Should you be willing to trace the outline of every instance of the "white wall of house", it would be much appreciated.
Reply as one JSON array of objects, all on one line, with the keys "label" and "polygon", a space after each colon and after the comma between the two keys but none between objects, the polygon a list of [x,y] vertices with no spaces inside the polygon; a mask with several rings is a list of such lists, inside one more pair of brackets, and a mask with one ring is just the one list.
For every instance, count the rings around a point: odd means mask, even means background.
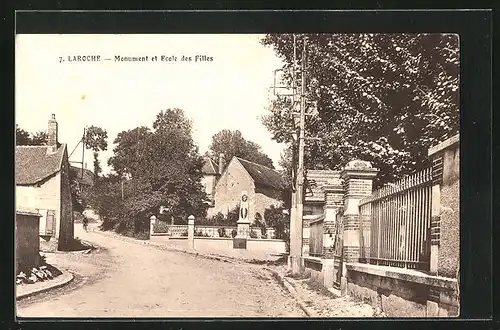
[{"label": "white wall of house", "polygon": [[46,225],[46,220],[47,210],[55,210],[55,237],[58,237],[59,233],[61,214],[61,175],[59,173],[54,176],[45,182],[40,187],[34,186],[16,186],[16,206],[20,206],[38,209],[42,216],[40,219],[40,233],[45,233]]},{"label": "white wall of house", "polygon": [[215,190],[216,180],[216,176],[214,175],[204,175],[201,179],[201,183],[205,188],[205,190],[206,194],[213,198]]}]

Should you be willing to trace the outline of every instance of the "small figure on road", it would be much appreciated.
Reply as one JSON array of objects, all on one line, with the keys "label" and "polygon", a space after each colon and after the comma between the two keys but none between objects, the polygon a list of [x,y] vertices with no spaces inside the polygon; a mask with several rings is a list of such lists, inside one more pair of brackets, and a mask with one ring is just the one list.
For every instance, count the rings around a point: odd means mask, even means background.
[{"label": "small figure on road", "polygon": [[88,218],[86,217],[84,217],[82,221],[83,221],[83,227],[86,232],[88,232]]}]

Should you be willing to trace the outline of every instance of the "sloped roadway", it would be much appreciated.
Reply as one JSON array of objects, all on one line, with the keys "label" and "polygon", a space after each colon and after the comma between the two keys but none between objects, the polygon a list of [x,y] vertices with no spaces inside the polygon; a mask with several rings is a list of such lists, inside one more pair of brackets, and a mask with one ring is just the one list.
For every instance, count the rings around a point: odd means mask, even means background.
[{"label": "sloped roadway", "polygon": [[48,255],[47,260],[72,271],[75,276],[74,282],[65,287],[19,301],[17,305],[17,315],[21,317],[129,317],[133,318],[150,317],[306,317],[304,313],[293,299],[272,277],[268,272],[257,266],[243,263],[230,263],[208,259],[178,252],[161,250],[151,246],[138,244],[91,232],[86,233],[75,227],[76,236],[102,247],[99,252],[88,254],[77,253]]}]

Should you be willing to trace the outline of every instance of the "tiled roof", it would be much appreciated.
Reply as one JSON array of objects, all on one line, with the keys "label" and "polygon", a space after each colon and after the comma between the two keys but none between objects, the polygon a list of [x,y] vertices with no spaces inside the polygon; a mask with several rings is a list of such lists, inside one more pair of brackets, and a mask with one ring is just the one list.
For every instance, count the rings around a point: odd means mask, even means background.
[{"label": "tiled roof", "polygon": [[204,161],[205,161],[202,169],[202,173],[208,175],[214,175],[218,174],[217,165],[208,157],[204,157]]},{"label": "tiled roof", "polygon": [[84,169],[83,174],[83,179],[82,176],[81,171],[81,167],[74,166],[70,166],[70,170],[75,176],[77,181],[81,184],[92,186],[94,182],[94,173],[88,169]]},{"label": "tiled roof", "polygon": [[340,175],[340,171],[324,170],[308,170],[306,174],[306,178],[308,182],[308,187],[306,188],[305,199],[306,201],[315,202],[324,202],[324,192],[323,187],[326,185],[341,185]]},{"label": "tiled roof", "polygon": [[236,157],[235,157],[242,165],[252,178],[256,185],[260,185],[276,189],[283,189],[285,185],[281,176],[279,172],[265,166],[258,164]]},{"label": "tiled roof", "polygon": [[59,148],[54,152],[48,152],[50,147],[46,146],[16,146],[15,159],[15,167],[16,185],[33,185],[56,173],[61,170],[63,156],[66,149],[66,144],[61,144]]}]

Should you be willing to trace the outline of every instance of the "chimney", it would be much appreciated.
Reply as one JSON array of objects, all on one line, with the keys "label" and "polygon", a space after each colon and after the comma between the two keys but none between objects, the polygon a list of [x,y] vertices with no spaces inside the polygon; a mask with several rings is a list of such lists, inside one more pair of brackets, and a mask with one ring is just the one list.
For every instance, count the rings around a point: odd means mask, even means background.
[{"label": "chimney", "polygon": [[224,153],[220,153],[219,156],[219,162],[218,169],[219,175],[222,175],[222,173],[226,164],[225,163],[225,157]]},{"label": "chimney", "polygon": [[48,146],[53,148],[54,152],[58,147],[58,126],[57,122],[55,118],[55,114],[51,114],[51,118],[48,122]]}]

